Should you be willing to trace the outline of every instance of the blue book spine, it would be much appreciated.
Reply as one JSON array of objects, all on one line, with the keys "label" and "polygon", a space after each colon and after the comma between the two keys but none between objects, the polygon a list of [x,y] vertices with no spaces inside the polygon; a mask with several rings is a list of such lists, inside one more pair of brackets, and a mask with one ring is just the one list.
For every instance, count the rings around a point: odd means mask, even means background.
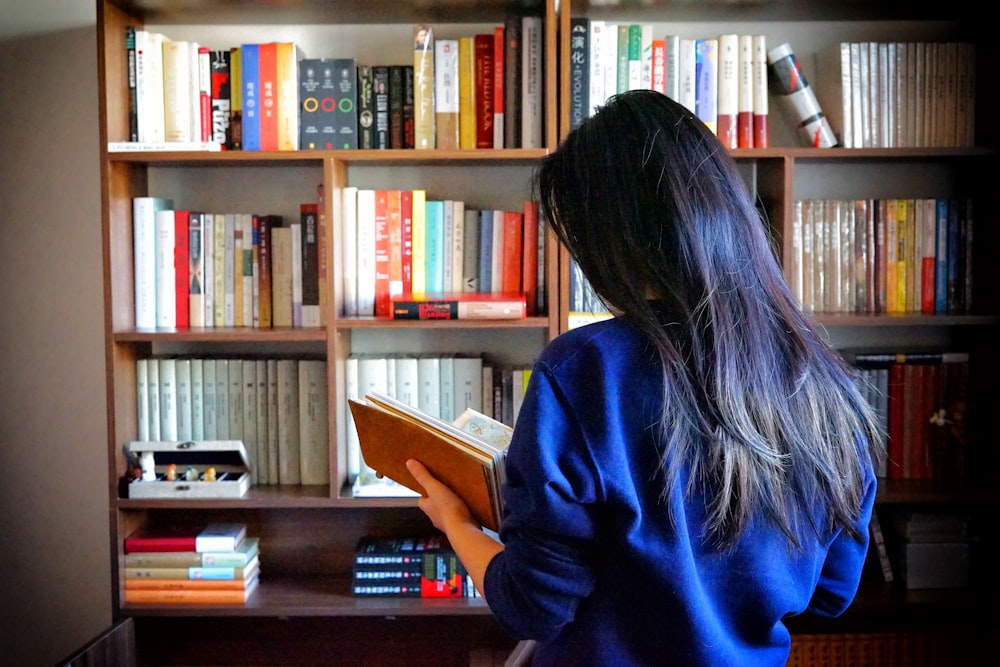
[{"label": "blue book spine", "polygon": [[935,314],[947,313],[948,246],[948,200],[940,197],[936,202],[936,232],[935,275]]},{"label": "blue book spine", "polygon": [[241,60],[243,96],[242,131],[242,144],[243,150],[261,150],[260,115],[259,102],[260,98],[258,44],[241,44]]},{"label": "blue book spine", "polygon": [[426,214],[425,259],[426,281],[427,293],[444,293],[444,200],[427,200],[425,207]]},{"label": "blue book spine", "polygon": [[947,260],[947,312],[954,314],[960,312],[959,289],[959,264],[961,243],[960,242],[960,222],[961,218],[960,203],[958,199],[950,199],[948,203]]},{"label": "blue book spine", "polygon": [[494,216],[492,210],[483,210],[480,214],[480,242],[478,275],[478,291],[485,294],[492,292],[492,264],[493,232],[493,220]]}]

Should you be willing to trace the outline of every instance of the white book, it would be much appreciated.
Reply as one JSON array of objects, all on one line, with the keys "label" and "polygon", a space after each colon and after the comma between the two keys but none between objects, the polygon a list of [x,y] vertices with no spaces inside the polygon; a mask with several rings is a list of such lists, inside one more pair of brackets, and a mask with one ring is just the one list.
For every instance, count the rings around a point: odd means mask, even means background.
[{"label": "white book", "polygon": [[753,36],[749,34],[739,34],[737,48],[737,146],[743,148],[753,147],[753,111],[754,91],[753,68]]},{"label": "white book", "polygon": [[769,111],[767,65],[767,41],[765,35],[754,34],[753,39],[753,61],[754,101],[753,111],[754,131],[754,147],[760,148],[769,147],[768,117]]},{"label": "white book", "polygon": [[354,186],[343,187],[342,198],[342,234],[341,257],[343,264],[343,308],[345,317],[354,317],[358,315],[357,287],[358,283],[358,239],[357,214],[358,188]]},{"label": "white book", "polygon": [[719,139],[727,148],[734,149],[738,147],[737,128],[740,96],[739,61],[740,47],[737,33],[722,33],[718,39],[717,105],[717,131]]},{"label": "white book", "polygon": [[205,440],[213,440],[217,439],[216,380],[216,359],[202,359],[202,394],[203,416],[203,431]]},{"label": "white book", "polygon": [[285,485],[297,485],[301,483],[299,404],[299,391],[298,362],[294,359],[277,359],[278,421],[278,483]]},{"label": "white book", "polygon": [[397,356],[392,354],[386,356],[386,375],[387,389],[386,393],[391,396],[395,396],[396,390],[396,379],[395,368]]},{"label": "white book", "polygon": [[514,367],[511,371],[511,387],[512,409],[512,424],[516,422],[523,400],[524,388],[524,369]]},{"label": "white book", "polygon": [[222,326],[231,327],[235,325],[235,293],[236,261],[236,245],[235,241],[236,219],[234,213],[225,213],[223,217],[224,223],[224,251],[223,255],[224,261],[224,318]]},{"label": "white book", "polygon": [[544,143],[542,110],[543,104],[543,46],[544,38],[542,26],[542,18],[538,16],[523,16],[522,22],[522,148],[542,148]]},{"label": "white book", "polygon": [[180,441],[189,441],[193,439],[193,428],[192,405],[193,401],[191,359],[176,359],[175,369],[176,381],[176,439]]},{"label": "white book", "polygon": [[418,361],[415,356],[400,356],[395,359],[394,369],[395,383],[395,391],[390,395],[402,402],[418,408],[419,384]]},{"label": "white book", "polygon": [[201,102],[202,86],[201,63],[199,55],[199,43],[193,42],[188,42],[189,52],[190,123],[189,130],[192,142],[212,138],[202,136],[202,113]]},{"label": "white book", "polygon": [[198,89],[200,101],[197,127],[200,132],[201,139],[205,141],[216,140],[226,141],[224,129],[217,135],[217,128],[213,127],[213,114],[211,57],[209,48],[196,44],[198,65],[197,70]]},{"label": "white book", "polygon": [[170,209],[163,209],[156,212],[155,244],[156,272],[155,276],[156,294],[156,328],[174,329],[176,325],[176,277],[174,256],[175,252],[175,230],[174,211]]},{"label": "white book", "polygon": [[233,316],[232,327],[243,327],[243,299],[242,260],[244,244],[243,231],[239,223],[239,214],[232,214],[234,225],[232,254],[233,262]]},{"label": "white book", "polygon": [[441,388],[440,384],[441,370],[440,357],[432,354],[425,354],[418,357],[418,378],[419,382],[418,409],[436,418],[441,418]]},{"label": "white book", "polygon": [[357,193],[357,266],[358,271],[357,290],[358,316],[373,316],[375,312],[375,292],[376,276],[375,265],[376,243],[375,220],[375,189],[359,189]]},{"label": "white book", "polygon": [[653,27],[651,23],[644,23],[640,25],[640,88],[645,89],[652,89],[653,75],[652,70],[653,66],[652,57]]},{"label": "white book", "polygon": [[[229,439],[242,441],[244,437],[243,398],[244,394],[243,387],[243,361],[239,359],[230,359],[228,363],[228,369],[229,385],[228,392],[229,408],[228,412],[229,416]],[[252,453],[248,450],[248,455],[252,457]]]},{"label": "white book", "polygon": [[170,441],[177,441],[177,423],[176,360],[172,358],[162,358],[158,360],[159,406],[159,440]]},{"label": "white book", "polygon": [[861,52],[862,44],[857,42],[848,43],[850,63],[850,73],[849,77],[850,87],[851,141],[850,145],[844,144],[848,147],[864,148],[862,128],[863,119],[862,112],[861,61]]},{"label": "white book", "polygon": [[214,223],[215,217],[212,213],[204,212],[202,216],[202,232],[203,254],[204,258],[203,269],[204,311],[203,322],[204,326],[210,328],[214,327],[214,301],[215,297],[214,268],[215,227]]},{"label": "white book", "polygon": [[156,215],[158,210],[174,209],[172,200],[164,198],[142,196],[133,198],[133,237],[135,320],[135,329],[155,329],[157,325],[156,303],[157,299],[156,284]]},{"label": "white book", "polygon": [[[442,420],[449,422],[453,421],[457,415],[455,408],[455,388],[454,365],[454,356],[449,354],[440,355],[439,368],[440,398],[440,406],[439,413]],[[419,374],[419,362],[418,364],[418,376]]]},{"label": "white book", "polygon": [[191,425],[192,432],[191,439],[195,441],[200,441],[205,440],[204,427],[204,364],[203,359],[199,358],[190,359],[191,369],[191,412],[192,416]]},{"label": "white book", "polygon": [[229,390],[229,371],[230,359],[216,358],[215,363],[215,412],[216,438],[230,440],[230,422],[229,411],[230,407]]},{"label": "white book", "polygon": [[589,26],[588,61],[589,69],[588,73],[589,79],[589,95],[586,116],[592,115],[597,107],[603,104],[606,99],[604,83],[603,57],[602,52],[607,47],[606,22],[602,20],[591,19]]},{"label": "white book", "polygon": [[606,23],[602,42],[601,55],[601,67],[603,74],[604,98],[601,102],[602,105],[609,97],[617,92],[617,53],[618,45],[617,41],[618,23]]},{"label": "white book", "polygon": [[483,363],[481,357],[471,356],[456,356],[453,361],[454,407],[454,414],[458,415],[468,408],[481,412],[482,404],[482,373]]},{"label": "white book", "polygon": [[164,113],[163,43],[166,39],[163,34],[142,30],[135,30],[136,65],[136,99],[139,142],[152,143],[165,143]]},{"label": "white book", "polygon": [[178,40],[165,40],[162,45],[164,118],[164,137],[167,142],[188,142],[201,139],[192,135],[192,92],[190,50],[190,42]]},{"label": "white book", "polygon": [[256,436],[256,483],[261,484],[269,484],[268,457],[268,392],[267,359],[256,359],[254,363],[254,377],[255,387],[254,396],[256,404],[254,411],[256,422],[254,431]]},{"label": "white book", "polygon": [[160,424],[160,396],[159,363],[158,359],[149,359],[147,366],[147,407],[148,441],[161,441]]},{"label": "white book", "polygon": [[146,359],[137,359],[136,365],[137,409],[137,439],[140,441],[149,441],[149,411],[148,402],[149,398],[148,381],[148,371],[149,361]]},{"label": "white book", "polygon": [[303,298],[302,249],[302,225],[300,221],[294,221],[289,226],[290,230],[291,284],[291,308],[292,326],[300,329],[303,325],[303,316],[302,312]]},{"label": "white book", "polygon": [[696,112],[696,39],[680,39],[679,44],[678,71],[679,93],[678,101],[692,112]]},{"label": "white book", "polygon": [[267,392],[268,414],[267,447],[267,461],[268,483],[272,485],[280,484],[279,453],[279,399],[278,366],[277,359],[267,359]]},{"label": "white book", "polygon": [[451,275],[450,292],[459,293],[464,290],[464,260],[465,252],[464,248],[466,242],[464,234],[465,222],[465,204],[463,200],[452,200],[453,212],[451,222],[452,227],[450,260],[451,266]]},{"label": "white book", "polygon": [[329,464],[329,437],[327,364],[325,360],[304,359],[299,361],[299,397],[300,457],[300,477],[302,485],[323,485],[330,484]]},{"label": "white book", "polygon": [[257,394],[256,359],[243,359],[241,373],[242,399],[242,438],[250,463],[251,480],[254,484],[259,483],[260,442],[257,433],[257,411],[258,407]]},{"label": "white book", "polygon": [[680,66],[679,62],[680,52],[680,39],[679,35],[673,34],[666,34],[664,38],[665,46],[665,73],[666,95],[676,101],[680,101]]},{"label": "white book", "polygon": [[459,39],[436,39],[434,43],[434,107],[437,136],[437,148],[459,148],[460,84],[459,75]]},{"label": "white book", "polygon": [[[353,482],[359,475],[361,468],[360,444],[356,428],[351,410],[345,409],[346,417],[344,440],[346,447],[347,480]],[[345,361],[345,375],[344,386],[346,399],[359,400],[359,383],[358,356],[350,355]]]},{"label": "white book", "polygon": [[633,39],[633,34],[637,34],[640,43],[639,48],[634,53],[630,45],[627,67],[627,84],[626,88],[629,90],[635,90],[641,88],[642,74],[641,30],[641,24],[629,24],[628,35],[629,46]]},{"label": "white book", "polygon": [[216,328],[221,328],[225,326],[226,300],[226,265],[227,247],[230,251],[232,246],[227,246],[225,218],[224,213],[213,214],[213,239],[213,253],[212,257],[213,269],[214,305],[212,313],[212,320]]}]

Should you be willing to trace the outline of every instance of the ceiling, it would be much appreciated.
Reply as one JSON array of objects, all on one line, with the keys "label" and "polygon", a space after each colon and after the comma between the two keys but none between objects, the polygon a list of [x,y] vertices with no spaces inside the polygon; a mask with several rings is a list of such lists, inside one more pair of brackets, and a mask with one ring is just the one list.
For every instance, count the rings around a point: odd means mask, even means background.
[{"label": "ceiling", "polygon": [[33,35],[95,25],[96,21],[96,2],[92,0],[0,0],[0,40],[21,36]]}]

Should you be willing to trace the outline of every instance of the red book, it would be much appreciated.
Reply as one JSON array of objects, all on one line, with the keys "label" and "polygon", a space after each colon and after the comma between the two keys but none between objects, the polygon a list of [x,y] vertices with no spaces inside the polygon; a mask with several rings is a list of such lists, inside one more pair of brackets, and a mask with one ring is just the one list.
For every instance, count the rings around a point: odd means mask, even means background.
[{"label": "red book", "polygon": [[390,282],[390,241],[388,211],[388,190],[376,190],[375,197],[375,316],[389,316]]},{"label": "red book", "polygon": [[500,292],[513,293],[522,292],[521,280],[522,276],[522,258],[525,241],[523,233],[523,213],[515,211],[503,211],[503,244],[501,258],[501,279]]},{"label": "red book", "polygon": [[494,106],[495,102],[494,85],[494,34],[476,34],[474,38],[475,77],[474,83],[476,127],[476,149],[494,148]]},{"label": "red book", "polygon": [[175,240],[174,253],[175,275],[175,294],[176,328],[188,328],[190,324],[189,315],[190,294],[189,271],[189,210],[175,210]]},{"label": "red book", "polygon": [[484,293],[461,292],[457,293],[425,294],[405,294],[391,298],[391,319],[416,320],[447,320],[522,319],[526,317],[526,300],[523,293]]},{"label": "red book", "polygon": [[523,228],[522,290],[527,298],[527,315],[534,316],[538,311],[539,272],[544,270],[539,253],[539,214],[537,202],[526,200],[524,205]]},{"label": "red book", "polygon": [[243,523],[214,522],[195,526],[140,527],[125,538],[124,545],[125,553],[154,552],[223,552],[236,551],[247,535],[247,526]]},{"label": "red book", "polygon": [[892,479],[901,479],[903,475],[903,416],[904,383],[903,372],[904,364],[896,363],[889,366],[888,399],[887,478]]},{"label": "red book", "polygon": [[402,293],[408,293],[412,291],[413,231],[413,213],[412,208],[413,194],[411,190],[401,190],[400,196],[401,243],[402,275]]},{"label": "red book", "polygon": [[277,101],[278,97],[277,62],[277,43],[259,43],[258,50],[259,91],[260,150],[278,150],[278,124]]},{"label": "red book", "polygon": [[494,27],[493,54],[494,92],[494,125],[493,148],[504,148],[504,141],[505,73],[504,68],[505,30],[503,25]]}]

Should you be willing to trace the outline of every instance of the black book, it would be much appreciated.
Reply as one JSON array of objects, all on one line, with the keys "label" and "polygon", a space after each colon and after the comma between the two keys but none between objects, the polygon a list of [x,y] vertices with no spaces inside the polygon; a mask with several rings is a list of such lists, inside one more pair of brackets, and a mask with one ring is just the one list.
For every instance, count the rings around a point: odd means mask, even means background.
[{"label": "black book", "polygon": [[371,149],[375,147],[375,107],[374,84],[374,67],[370,65],[359,65],[357,77],[357,114],[358,136],[358,148],[365,149]]}]

